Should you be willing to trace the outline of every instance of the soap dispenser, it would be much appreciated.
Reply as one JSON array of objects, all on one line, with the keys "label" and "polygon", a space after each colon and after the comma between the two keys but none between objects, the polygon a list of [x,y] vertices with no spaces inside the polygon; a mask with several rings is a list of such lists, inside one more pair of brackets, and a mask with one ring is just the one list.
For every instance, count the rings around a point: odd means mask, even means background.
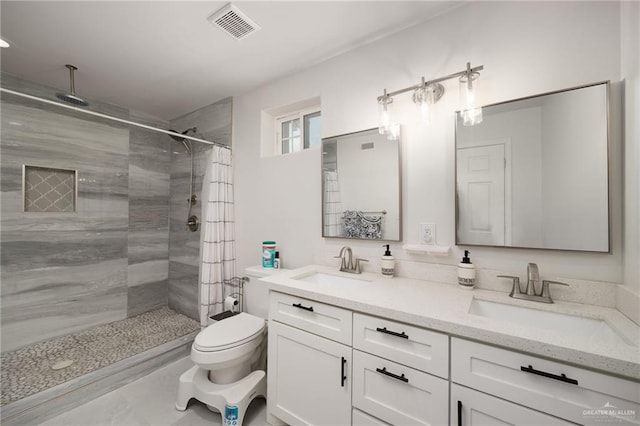
[{"label": "soap dispenser", "polygon": [[471,261],[469,256],[470,252],[467,250],[465,250],[462,260],[458,265],[458,284],[462,287],[466,289],[471,289],[475,286],[476,278],[476,272],[474,264]]},{"label": "soap dispenser", "polygon": [[387,244],[382,246],[387,248],[386,249],[381,259],[381,272],[384,277],[389,278],[393,278],[395,271],[395,261],[390,251],[389,245]]}]

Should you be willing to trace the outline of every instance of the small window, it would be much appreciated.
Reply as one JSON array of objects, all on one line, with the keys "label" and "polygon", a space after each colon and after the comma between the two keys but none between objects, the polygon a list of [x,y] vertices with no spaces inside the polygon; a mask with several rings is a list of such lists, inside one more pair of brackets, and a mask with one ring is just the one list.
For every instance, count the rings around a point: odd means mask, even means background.
[{"label": "small window", "polygon": [[276,139],[276,153],[283,155],[311,148],[320,146],[321,138],[321,113],[319,107],[309,108],[288,114],[275,119]]},{"label": "small window", "polygon": [[319,147],[321,143],[321,117],[320,110],[303,116],[304,142],[304,148],[307,149],[313,147]]}]

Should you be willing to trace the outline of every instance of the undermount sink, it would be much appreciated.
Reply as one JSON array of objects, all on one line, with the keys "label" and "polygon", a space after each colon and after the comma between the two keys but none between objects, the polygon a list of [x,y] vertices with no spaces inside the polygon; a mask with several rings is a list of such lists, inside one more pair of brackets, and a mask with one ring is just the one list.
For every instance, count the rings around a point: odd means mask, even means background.
[{"label": "undermount sink", "polygon": [[546,311],[525,307],[475,299],[474,297],[469,309],[470,314],[543,330],[547,330],[585,339],[595,339],[603,344],[617,344],[622,343],[627,344],[627,342],[603,320]]},{"label": "undermount sink", "polygon": [[367,284],[372,281],[364,278],[352,278],[339,275],[335,275],[321,272],[312,272],[303,275],[291,278],[298,280],[316,284],[326,284],[349,285],[358,285]]}]

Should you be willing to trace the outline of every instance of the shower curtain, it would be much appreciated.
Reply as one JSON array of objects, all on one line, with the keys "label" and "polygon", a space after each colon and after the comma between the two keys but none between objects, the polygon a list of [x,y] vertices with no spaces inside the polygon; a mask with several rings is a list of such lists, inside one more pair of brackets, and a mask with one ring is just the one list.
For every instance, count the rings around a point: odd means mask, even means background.
[{"label": "shower curtain", "polygon": [[343,220],[342,219],[343,214],[342,210],[341,197],[337,171],[324,170],[324,236],[343,236],[344,232]]},{"label": "shower curtain", "polygon": [[208,316],[222,312],[224,282],[234,277],[236,272],[234,205],[231,157],[231,149],[216,146],[212,146],[203,184],[203,217],[201,235],[201,256],[199,293],[200,317],[201,326],[207,326]]}]

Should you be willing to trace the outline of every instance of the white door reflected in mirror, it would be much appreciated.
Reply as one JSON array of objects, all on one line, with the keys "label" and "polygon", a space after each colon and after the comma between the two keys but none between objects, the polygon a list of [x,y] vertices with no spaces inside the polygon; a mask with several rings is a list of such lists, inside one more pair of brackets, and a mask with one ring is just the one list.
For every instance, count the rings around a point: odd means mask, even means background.
[{"label": "white door reflected in mirror", "polygon": [[464,126],[458,112],[456,127],[456,244],[605,252],[610,251],[609,220],[609,82],[590,85],[483,107],[483,122],[472,127]]}]

